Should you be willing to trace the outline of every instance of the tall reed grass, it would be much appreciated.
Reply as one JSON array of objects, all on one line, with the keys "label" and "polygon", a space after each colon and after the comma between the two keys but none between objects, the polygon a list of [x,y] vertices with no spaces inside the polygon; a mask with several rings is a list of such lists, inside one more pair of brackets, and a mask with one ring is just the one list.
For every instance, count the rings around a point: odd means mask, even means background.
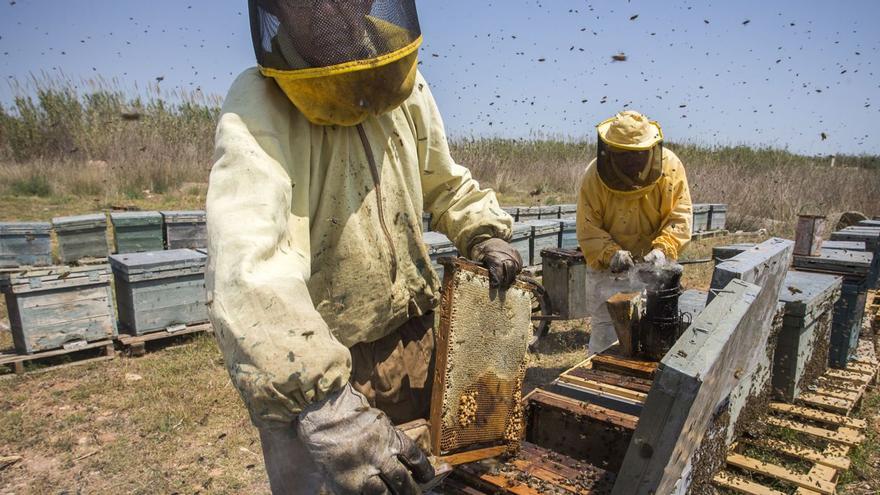
[{"label": "tall reed grass", "polygon": [[[121,90],[119,84],[98,79],[79,84],[62,79],[42,77],[21,85],[12,105],[0,106],[0,194],[26,197],[62,195],[113,198],[137,197],[145,192],[166,193],[206,182],[211,163],[214,128],[219,115],[220,99],[195,92],[167,93],[154,86],[133,92]],[[764,228],[786,232],[799,212],[834,214],[852,209],[880,215],[880,156],[838,156],[832,169],[830,158],[802,156],[783,150],[742,146],[722,147],[669,143],[685,164],[695,202],[729,203],[731,226],[745,229]],[[595,142],[582,139],[540,138],[525,139],[459,138],[450,141],[455,159],[470,168],[477,179],[516,202],[553,203],[574,201],[581,172],[596,153]],[[584,129],[572,129],[572,134],[582,134]]]}]

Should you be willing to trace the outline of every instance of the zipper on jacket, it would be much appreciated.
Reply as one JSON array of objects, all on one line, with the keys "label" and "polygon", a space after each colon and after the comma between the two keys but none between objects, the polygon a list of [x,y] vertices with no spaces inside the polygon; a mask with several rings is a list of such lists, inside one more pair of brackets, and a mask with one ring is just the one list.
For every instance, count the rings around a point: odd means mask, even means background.
[{"label": "zipper on jacket", "polygon": [[391,280],[393,284],[396,280],[398,265],[398,259],[391,235],[385,222],[381,189],[381,182],[379,172],[365,131],[361,123],[356,126],[370,169],[370,170],[375,187],[377,204],[377,211],[380,225],[389,247],[391,259]]}]

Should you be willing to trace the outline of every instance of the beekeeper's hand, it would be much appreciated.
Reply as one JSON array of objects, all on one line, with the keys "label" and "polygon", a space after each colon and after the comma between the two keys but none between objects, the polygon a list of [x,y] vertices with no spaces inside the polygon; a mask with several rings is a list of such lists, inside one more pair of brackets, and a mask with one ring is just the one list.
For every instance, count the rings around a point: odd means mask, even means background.
[{"label": "beekeeper's hand", "polygon": [[490,287],[505,290],[511,286],[522,269],[523,264],[522,259],[517,249],[504,240],[496,238],[491,238],[474,246],[472,250],[472,260],[481,263],[489,270]]},{"label": "beekeeper's hand", "polygon": [[413,441],[394,426],[383,412],[371,407],[364,396],[347,384],[341,390],[324,400],[310,405],[298,417],[297,434],[337,495],[374,494],[414,495],[421,493],[417,483],[426,483],[434,478],[434,469],[425,455]]},{"label": "beekeeper's hand", "polygon": [[653,249],[643,258],[644,262],[650,265],[655,266],[663,265],[666,261],[666,257],[663,251],[659,249]]},{"label": "beekeeper's hand", "polygon": [[634,267],[635,263],[632,255],[629,251],[623,250],[618,250],[613,256],[610,262],[609,268],[612,273],[620,273],[625,272]]}]

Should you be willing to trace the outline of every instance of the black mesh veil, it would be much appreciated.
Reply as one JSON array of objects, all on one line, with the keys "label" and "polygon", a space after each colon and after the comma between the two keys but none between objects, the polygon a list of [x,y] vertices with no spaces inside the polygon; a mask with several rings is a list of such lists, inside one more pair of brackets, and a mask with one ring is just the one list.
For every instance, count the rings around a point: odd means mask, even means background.
[{"label": "black mesh veil", "polygon": [[396,52],[413,44],[421,34],[414,0],[249,0],[250,23],[257,62],[264,68],[285,71],[325,67],[351,62],[368,61]]},{"label": "black mesh veil", "polygon": [[623,174],[615,167],[611,159],[612,149],[599,137],[597,140],[597,170],[601,180],[611,189],[624,192],[639,189],[654,183],[659,179],[662,173],[662,165],[663,145],[662,141],[653,147],[653,152],[650,159],[651,160],[650,169],[646,175],[642,178],[629,177]]}]

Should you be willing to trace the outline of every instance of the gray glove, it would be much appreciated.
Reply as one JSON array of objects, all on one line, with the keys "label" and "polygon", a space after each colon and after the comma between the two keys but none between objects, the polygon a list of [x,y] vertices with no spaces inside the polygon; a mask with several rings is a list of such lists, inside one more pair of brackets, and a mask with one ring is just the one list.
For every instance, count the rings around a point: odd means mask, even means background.
[{"label": "gray glove", "polygon": [[609,268],[612,273],[619,273],[628,271],[635,266],[635,265],[631,252],[624,250],[618,250],[611,259]]},{"label": "gray glove", "polygon": [[663,251],[659,249],[652,249],[643,259],[644,262],[650,265],[654,266],[658,266],[662,265],[666,263],[666,257]]},{"label": "gray glove", "polygon": [[434,478],[434,469],[425,455],[416,444],[394,426],[382,411],[370,407],[365,397],[347,384],[341,390],[322,401],[310,405],[300,413],[297,429],[298,436],[329,482],[330,486],[337,495],[374,494],[415,495],[421,493],[417,483],[426,483]]},{"label": "gray glove", "polygon": [[523,262],[518,250],[502,239],[491,238],[475,245],[472,249],[472,260],[483,264],[489,271],[490,287],[505,290],[511,286],[522,269]]}]

